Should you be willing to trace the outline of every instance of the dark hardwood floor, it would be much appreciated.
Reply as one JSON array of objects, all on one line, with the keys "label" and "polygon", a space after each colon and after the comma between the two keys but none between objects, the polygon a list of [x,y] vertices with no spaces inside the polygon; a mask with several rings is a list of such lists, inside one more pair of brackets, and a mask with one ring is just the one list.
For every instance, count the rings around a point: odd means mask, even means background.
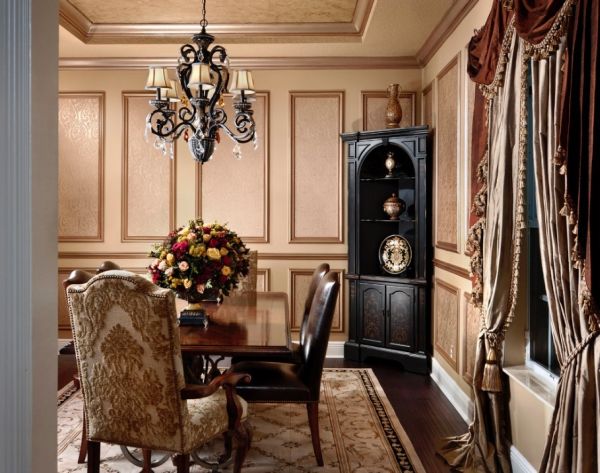
[{"label": "dark hardwood floor", "polygon": [[[436,453],[436,448],[442,438],[466,432],[467,426],[457,412],[432,379],[427,376],[414,374],[403,371],[399,365],[394,363],[380,360],[373,360],[367,363],[356,363],[338,359],[328,359],[324,365],[328,367],[368,367],[373,369],[397,415],[401,423],[412,442],[424,466],[427,473],[447,472],[451,470]],[[58,383],[59,389],[69,382],[76,371],[75,355],[59,355]]]}]

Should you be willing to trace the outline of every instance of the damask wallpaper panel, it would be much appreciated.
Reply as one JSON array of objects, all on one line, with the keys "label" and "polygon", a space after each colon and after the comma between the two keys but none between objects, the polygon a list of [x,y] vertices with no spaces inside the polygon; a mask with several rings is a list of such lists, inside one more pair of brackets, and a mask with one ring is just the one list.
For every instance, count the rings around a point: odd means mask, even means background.
[{"label": "damask wallpaper panel", "polygon": [[[289,269],[290,283],[290,301],[291,315],[290,327],[293,332],[298,332],[302,322],[305,303],[313,273],[313,269]],[[331,332],[343,332],[343,320],[342,316],[344,312],[344,284],[340,284],[340,289],[332,323]],[[332,269],[333,272],[337,272],[340,281],[344,282],[344,270],[338,269]]]},{"label": "damask wallpaper panel", "polygon": [[151,109],[148,103],[151,94],[134,92],[123,92],[123,122],[124,126],[123,139],[122,194],[122,241],[151,241],[162,240],[175,225],[175,179],[174,166],[175,160],[163,155],[161,151],[154,147],[154,137],[150,134],[147,142],[145,136],[146,118]]},{"label": "damask wallpaper panel", "polygon": [[104,215],[103,209],[104,179],[104,108],[105,96],[103,92],[80,92],[74,93],[60,92],[59,97],[58,136],[59,150],[58,191],[58,237],[60,242],[93,241],[103,241]]},{"label": "damask wallpaper panel", "polygon": [[458,368],[458,361],[459,309],[460,305],[459,294],[459,289],[441,280],[436,278],[434,290],[434,344],[436,349],[452,367],[456,371]]},{"label": "damask wallpaper panel", "polygon": [[343,220],[342,185],[343,180],[342,147],[339,135],[343,129],[344,99],[344,91],[316,91],[312,92],[290,92],[292,149],[291,150],[291,220],[290,243],[343,243],[342,224]]},{"label": "damask wallpaper panel", "polygon": [[[198,206],[200,215],[207,221],[228,222],[230,228],[234,230],[247,242],[267,243],[269,239],[268,229],[269,207],[269,92],[260,92],[255,95],[256,100],[253,105],[257,134],[257,149],[250,143],[239,145],[242,155],[241,159],[233,158],[234,142],[221,132],[221,140],[210,163],[201,167],[199,174],[201,182],[197,183],[200,187],[201,201]],[[230,127],[235,115],[232,105],[231,97],[227,97],[225,109],[230,118]]]},{"label": "damask wallpaper panel", "polygon": [[458,198],[457,194],[458,180],[457,162],[458,152],[460,116],[458,106],[460,98],[458,68],[458,55],[441,71],[437,78],[437,95],[436,151],[435,156],[436,161],[435,212],[435,241],[436,247],[458,253]]},{"label": "damask wallpaper panel", "polygon": [[[378,130],[386,128],[386,122],[385,113],[387,106],[388,100],[386,91],[361,91],[362,103],[363,130]],[[399,95],[399,101],[402,111],[402,115],[400,127],[410,127],[415,125],[415,114],[416,110],[415,103],[416,92],[401,92]]]},{"label": "damask wallpaper panel", "polygon": [[470,384],[473,379],[473,373],[475,361],[475,351],[480,329],[480,314],[478,309],[471,302],[469,293],[464,293],[464,335],[463,370],[463,378]]}]

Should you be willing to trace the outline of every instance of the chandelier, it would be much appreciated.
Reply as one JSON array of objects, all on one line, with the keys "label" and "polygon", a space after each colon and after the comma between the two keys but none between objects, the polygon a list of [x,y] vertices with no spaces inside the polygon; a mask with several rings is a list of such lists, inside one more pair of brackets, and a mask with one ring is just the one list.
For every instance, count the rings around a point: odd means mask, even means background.
[{"label": "chandelier", "polygon": [[[146,136],[151,132],[155,137],[154,146],[173,157],[173,142],[182,135],[187,143],[190,151],[196,161],[203,163],[212,158],[222,131],[235,142],[233,153],[236,158],[241,158],[240,143],[246,143],[252,140],[256,150],[257,144],[256,130],[250,96],[255,93],[251,71],[241,70],[230,73],[228,56],[224,47],[219,45],[211,46],[214,41],[214,36],[206,32],[206,0],[202,0],[202,9],[201,32],[192,37],[193,44],[185,44],[180,49],[181,54],[176,69],[178,80],[170,80],[166,67],[150,66],[146,89],[155,90],[156,96],[149,102],[155,109],[147,115]],[[228,118],[224,108],[224,95],[228,92],[233,95],[233,105],[235,116],[232,127],[227,125]]]}]

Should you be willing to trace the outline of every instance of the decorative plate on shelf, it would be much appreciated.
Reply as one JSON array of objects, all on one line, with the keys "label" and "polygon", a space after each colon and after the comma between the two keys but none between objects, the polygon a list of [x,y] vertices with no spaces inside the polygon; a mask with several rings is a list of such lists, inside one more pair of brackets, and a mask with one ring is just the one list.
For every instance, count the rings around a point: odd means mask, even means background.
[{"label": "decorative plate on shelf", "polygon": [[400,235],[390,235],[381,242],[379,250],[379,258],[381,266],[385,271],[391,274],[399,274],[406,270],[410,264],[412,257],[412,252],[411,247],[407,239]]}]

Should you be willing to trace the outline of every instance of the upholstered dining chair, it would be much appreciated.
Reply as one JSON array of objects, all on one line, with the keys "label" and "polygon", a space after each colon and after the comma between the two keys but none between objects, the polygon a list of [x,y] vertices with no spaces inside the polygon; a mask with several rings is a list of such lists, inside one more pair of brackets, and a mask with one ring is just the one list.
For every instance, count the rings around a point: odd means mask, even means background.
[{"label": "upholstered dining chair", "polygon": [[240,373],[227,374],[217,378],[207,386],[186,385],[184,381],[174,296],[171,290],[159,288],[141,276],[124,271],[110,270],[95,276],[83,284],[72,284],[67,287],[67,299],[85,408],[88,446],[88,472],[98,473],[100,465],[100,443],[105,442],[141,448],[144,453],[144,472],[150,472],[150,451],[155,450],[174,452],[178,473],[189,472],[189,455],[214,437],[224,434],[226,451],[230,454],[234,438],[238,445],[234,462],[234,471],[239,473],[249,446],[249,432],[246,425],[247,403],[234,393],[237,382],[250,380],[248,375]]},{"label": "upholstered dining chair", "polygon": [[[65,290],[65,297],[66,295],[66,289],[73,284],[83,284],[89,281],[95,274],[79,269],[74,269],[62,283]],[[82,421],[82,431],[78,459],[79,464],[85,463],[87,455],[87,443],[86,426],[85,409],[84,409]],[[96,274],[99,274],[108,270],[116,270],[121,269],[119,265],[111,261],[104,261],[96,270]],[[78,389],[81,389],[79,373],[76,373],[73,377],[73,382]]]},{"label": "upholstered dining chair", "polygon": [[316,290],[306,322],[305,334],[300,347],[301,361],[293,363],[260,361],[244,361],[234,364],[228,372],[233,373],[248,373],[252,378],[250,383],[237,388],[238,394],[251,403],[306,403],[314,453],[319,466],[323,466],[323,459],[321,451],[318,418],[318,409],[322,373],[325,356],[339,289],[338,273],[328,272],[321,280]]},{"label": "upholstered dining chair", "polygon": [[293,343],[290,355],[264,355],[260,356],[240,355],[232,358],[232,364],[243,361],[277,361],[293,363],[301,360],[301,347],[304,341],[306,329],[306,325],[316,291],[319,284],[322,279],[330,270],[330,265],[326,263],[321,263],[313,272],[304,304],[302,319],[299,332],[299,343]]}]

